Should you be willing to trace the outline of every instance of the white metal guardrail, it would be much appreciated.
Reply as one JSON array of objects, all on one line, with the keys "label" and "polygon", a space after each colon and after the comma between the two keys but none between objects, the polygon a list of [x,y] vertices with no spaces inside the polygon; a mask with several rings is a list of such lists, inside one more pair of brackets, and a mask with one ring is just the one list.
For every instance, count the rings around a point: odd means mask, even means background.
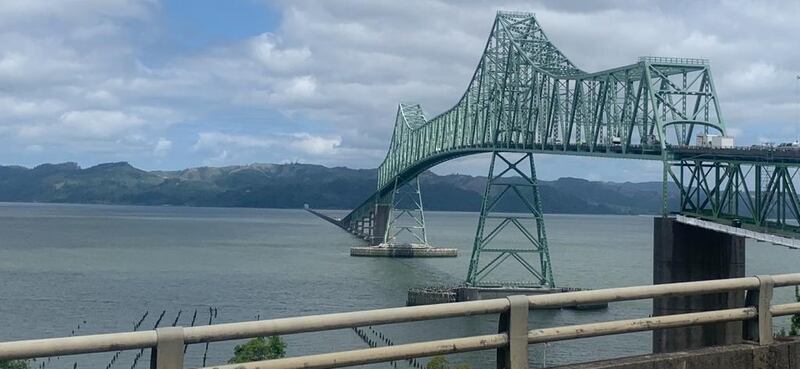
[{"label": "white metal guardrail", "polygon": [[[159,369],[183,369],[183,344],[191,344],[357,327],[475,315],[500,314],[500,333],[288,358],[240,364],[215,366],[221,369],[249,369],[334,368],[454,353],[492,349],[500,351],[497,368],[528,369],[528,345],[538,343],[731,321],[746,321],[749,339],[765,345],[772,342],[772,317],[800,313],[800,303],[771,305],[773,287],[800,285],[800,273],[605,289],[530,296],[516,296],[500,299],[385,309],[190,327],[174,327],[145,331],[4,342],[0,342],[0,360],[22,359],[150,348],[152,367]],[[751,306],[729,309],[528,330],[528,311],[533,309],[667,297],[727,292],[746,289]]]}]

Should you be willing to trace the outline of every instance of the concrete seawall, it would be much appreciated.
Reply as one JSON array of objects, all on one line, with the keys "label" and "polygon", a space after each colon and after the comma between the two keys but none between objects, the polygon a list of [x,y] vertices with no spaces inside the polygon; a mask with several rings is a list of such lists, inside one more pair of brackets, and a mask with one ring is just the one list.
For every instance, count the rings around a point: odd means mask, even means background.
[{"label": "concrete seawall", "polygon": [[752,344],[740,344],[712,347],[688,351],[684,351],[628,357],[580,364],[554,367],[560,369],[714,369],[800,369],[800,340],[792,338],[778,338],[776,342],[770,345],[760,346]]}]

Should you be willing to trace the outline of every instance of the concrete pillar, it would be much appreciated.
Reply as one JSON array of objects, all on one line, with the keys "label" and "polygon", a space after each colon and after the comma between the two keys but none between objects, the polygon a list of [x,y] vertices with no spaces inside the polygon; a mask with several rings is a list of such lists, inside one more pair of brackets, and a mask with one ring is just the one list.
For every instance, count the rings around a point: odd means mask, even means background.
[{"label": "concrete pillar", "polygon": [[381,243],[385,242],[384,238],[389,219],[390,209],[391,205],[387,204],[376,204],[374,216],[372,233],[372,237],[370,241],[370,245],[378,245]]},{"label": "concrete pillar", "polygon": [[[743,238],[680,223],[671,218],[655,217],[654,222],[654,265],[653,280],[654,284],[743,277],[745,272],[745,243]],[[653,332],[653,353],[671,352],[704,347],[737,343],[742,342],[742,322],[733,322],[691,327],[659,330]],[[744,306],[744,291],[691,296],[653,299],[653,316],[740,307]]]}]

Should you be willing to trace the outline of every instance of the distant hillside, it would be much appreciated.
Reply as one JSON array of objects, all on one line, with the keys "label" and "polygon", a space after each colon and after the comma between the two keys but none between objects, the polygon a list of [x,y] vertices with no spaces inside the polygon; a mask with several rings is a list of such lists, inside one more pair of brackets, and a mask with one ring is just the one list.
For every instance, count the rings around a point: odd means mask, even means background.
[{"label": "distant hillside", "polygon": [[[177,171],[143,171],[124,162],[103,164],[83,169],[74,163],[44,164],[31,169],[17,166],[0,166],[0,202],[40,202],[233,207],[300,208],[306,203],[321,209],[351,209],[373,192],[376,186],[376,169],[358,170],[340,167],[330,168],[318,165],[300,164],[256,164],[240,166],[194,168]],[[561,178],[555,181],[541,181],[542,202],[546,212],[557,213],[620,214],[646,214],[660,212],[661,204],[661,182],[631,183],[596,182],[573,178]],[[421,178],[424,205],[430,210],[479,211],[486,178],[461,175],[448,175],[442,176],[427,172]],[[520,202],[508,201],[499,205],[501,211],[523,211]]]}]

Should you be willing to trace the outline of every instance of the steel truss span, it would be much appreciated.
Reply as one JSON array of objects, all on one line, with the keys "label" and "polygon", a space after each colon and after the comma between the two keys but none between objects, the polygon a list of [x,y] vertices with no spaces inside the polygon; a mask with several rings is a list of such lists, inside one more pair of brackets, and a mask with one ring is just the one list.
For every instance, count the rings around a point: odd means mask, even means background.
[{"label": "steel truss span", "polygon": [[455,106],[431,119],[427,119],[420,104],[402,103],[398,107],[392,139],[387,156],[379,168],[377,192],[341,221],[341,225],[365,238],[370,238],[370,227],[360,227],[364,220],[372,218],[376,204],[385,202],[396,184],[404,184],[434,165],[461,156],[487,152],[543,153],[661,160],[670,144],[687,145],[695,132],[725,133],[725,128],[708,62],[701,59],[642,57],[632,64],[600,72],[588,73],[575,66],[547,37],[532,13],[498,12],[483,52],[468,87]]},{"label": "steel truss span", "polygon": [[419,104],[401,103],[398,109],[393,135],[387,156],[379,168],[378,189],[383,191],[397,179],[407,180],[435,164],[457,156],[494,151],[518,151],[619,157],[624,156],[660,160],[662,152],[668,144],[688,145],[693,134],[709,130],[713,133],[724,133],[725,129],[708,61],[700,59],[642,57],[634,64],[595,73],[587,73],[578,68],[550,42],[532,14],[499,12],[484,51],[466,91],[454,107],[428,120]]},{"label": "steel truss span", "polygon": [[718,223],[748,228],[756,231],[765,230],[773,234],[794,237],[800,228],[800,199],[797,192],[797,186],[800,181],[800,168],[796,165],[738,162],[707,161],[699,158],[692,160],[683,160],[670,162],[668,173],[680,191],[680,208],[682,214],[713,220]]},{"label": "steel truss span", "polygon": [[348,215],[337,222],[339,226],[373,243],[382,239],[386,227],[375,214],[386,214],[395,187],[413,180],[421,173],[435,165],[457,157],[479,153],[515,152],[658,160],[664,164],[663,179],[664,215],[668,212],[667,200],[671,182],[679,187],[681,213],[725,224],[741,222],[761,232],[796,233],[800,231],[796,173],[800,167],[800,151],[790,152],[769,148],[714,148],[693,146],[692,138],[699,133],[727,134],[708,60],[701,59],[641,56],[632,64],[597,72],[586,72],[575,65],[548,39],[532,13],[498,12],[483,52],[465,92],[453,107],[429,120],[419,104],[401,102],[397,111],[392,139],[386,157],[379,167],[377,191]]}]

